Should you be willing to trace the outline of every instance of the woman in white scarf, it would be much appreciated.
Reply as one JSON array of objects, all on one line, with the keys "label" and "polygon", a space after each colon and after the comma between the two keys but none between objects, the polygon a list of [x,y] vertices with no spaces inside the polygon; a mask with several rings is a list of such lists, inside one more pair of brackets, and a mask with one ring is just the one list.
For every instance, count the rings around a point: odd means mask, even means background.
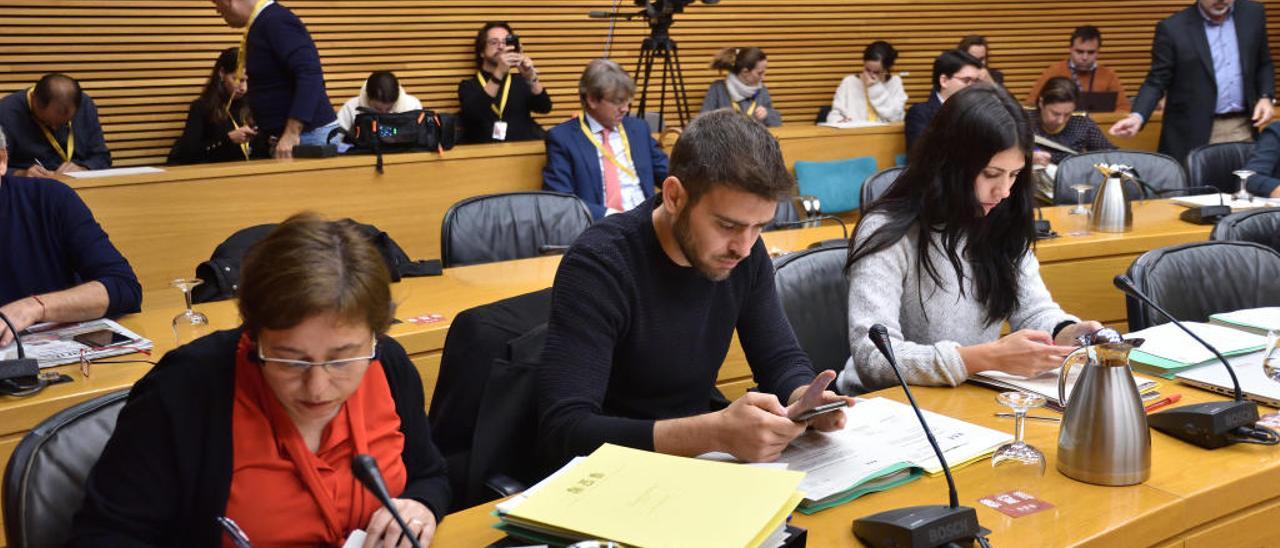
[{"label": "woman in white scarf", "polygon": [[708,90],[700,112],[706,112],[723,108],[731,108],[757,120],[770,127],[781,126],[781,115],[773,106],[769,92],[763,83],[767,65],[767,57],[762,49],[755,47],[727,48],[719,52],[712,61],[711,68],[728,72],[726,79],[714,81]]}]

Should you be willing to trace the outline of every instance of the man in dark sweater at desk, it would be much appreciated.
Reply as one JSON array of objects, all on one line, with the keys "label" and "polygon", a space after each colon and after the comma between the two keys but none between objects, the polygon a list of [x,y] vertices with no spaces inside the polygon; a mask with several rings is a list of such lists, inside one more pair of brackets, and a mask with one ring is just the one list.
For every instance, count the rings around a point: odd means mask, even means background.
[{"label": "man in dark sweater at desk", "polygon": [[265,139],[275,158],[291,158],[294,145],[318,145],[329,142],[328,135],[339,126],[333,106],[327,95],[322,67],[317,49],[302,21],[287,8],[271,0],[212,0],[217,10],[230,27],[247,29],[242,38],[237,72],[246,75],[249,83],[246,98],[261,139]]},{"label": "man in dark sweater at desk", "polygon": [[[824,389],[834,376],[828,371],[817,377],[793,335],[774,290],[774,267],[758,234],[773,218],[777,199],[789,193],[792,183],[775,140],[765,127],[729,110],[709,112],[691,123],[673,149],[670,175],[662,183],[662,192],[631,210],[599,221],[578,238],[562,260],[553,285],[552,307],[538,380],[541,453],[554,466],[608,443],[685,456],[720,450],[747,461],[771,461],[808,426],[787,416],[842,397]],[[735,328],[761,392],[748,393],[720,411],[712,406],[711,395]],[[843,413],[830,413],[813,420],[813,426],[827,431],[843,427]]]},{"label": "man in dark sweater at desk", "polygon": [[[86,206],[73,189],[58,181],[5,175],[0,180],[0,265],[0,310],[19,331],[35,323],[80,321],[140,311],[141,288],[129,264],[111,243]],[[0,174],[7,170],[7,156],[4,134],[0,130]],[[0,346],[9,344],[13,334],[0,322]]]},{"label": "man in dark sweater at desk", "polygon": [[506,22],[488,22],[478,31],[474,44],[476,72],[459,83],[458,94],[464,143],[485,143],[507,141],[542,140],[547,132],[533,119],[531,113],[547,114],[552,110],[552,100],[540,80],[531,58],[527,55],[511,27]]},{"label": "man in dark sweater at desk", "polygon": [[20,90],[0,100],[0,125],[8,134],[9,142],[8,153],[12,175],[35,177],[46,177],[70,172],[110,168],[111,157],[103,136],[95,104],[74,79],[62,74],[51,73],[43,76],[33,87]]}]

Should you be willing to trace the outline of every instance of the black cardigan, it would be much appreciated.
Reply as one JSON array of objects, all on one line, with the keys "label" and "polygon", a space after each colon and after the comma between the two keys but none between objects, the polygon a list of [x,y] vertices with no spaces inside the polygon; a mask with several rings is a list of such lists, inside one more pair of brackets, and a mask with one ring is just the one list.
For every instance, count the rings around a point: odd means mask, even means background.
[{"label": "black cardigan", "polygon": [[[183,132],[171,149],[167,158],[167,164],[191,164],[238,161],[246,160],[243,150],[240,146],[229,139],[227,134],[236,128],[229,119],[219,123],[211,123],[209,109],[203,101],[197,100],[191,103]],[[240,112],[242,103],[239,99],[231,104],[231,112]]]},{"label": "black cardigan", "polygon": [[[223,515],[229,494],[233,462],[231,422],[234,393],[235,350],[241,330],[216,332],[166,354],[160,363],[135,384],[112,435],[86,483],[86,501],[76,517],[71,546],[218,546],[223,534],[214,518]],[[439,522],[449,507],[450,495],[443,457],[431,441],[420,378],[402,347],[390,338],[380,337],[378,351],[405,435],[403,459],[408,474],[405,491],[399,496],[427,504]]]}]

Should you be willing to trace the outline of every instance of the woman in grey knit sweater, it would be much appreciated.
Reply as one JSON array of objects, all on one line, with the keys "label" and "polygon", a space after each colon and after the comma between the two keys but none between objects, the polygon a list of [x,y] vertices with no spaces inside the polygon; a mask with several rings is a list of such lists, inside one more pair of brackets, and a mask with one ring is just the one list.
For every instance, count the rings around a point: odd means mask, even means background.
[{"label": "woman in grey knit sweater", "polygon": [[[1030,377],[1059,366],[1078,336],[1102,328],[1097,321],[1084,322],[1064,312],[1053,300],[1040,277],[1038,262],[1029,247],[1034,238],[1032,185],[1028,168],[1033,140],[1021,106],[1001,88],[977,84],[954,95],[943,106],[915,149],[907,169],[888,192],[870,208],[853,233],[847,270],[850,279],[849,310],[851,356],[837,382],[844,394],[877,389],[897,382],[891,369],[866,336],[870,327],[878,322],[887,326],[898,363],[908,383],[956,386],[972,374],[990,369]],[[1013,331],[1003,338],[998,335],[1006,320]]]},{"label": "woman in grey knit sweater", "polygon": [[782,124],[781,115],[773,106],[770,94],[764,83],[765,74],[767,70],[767,56],[759,47],[746,47],[744,48],[726,48],[718,52],[710,67],[728,73],[723,80],[714,81],[709,87],[701,108],[702,113],[723,108],[731,108],[770,127],[776,127]]}]

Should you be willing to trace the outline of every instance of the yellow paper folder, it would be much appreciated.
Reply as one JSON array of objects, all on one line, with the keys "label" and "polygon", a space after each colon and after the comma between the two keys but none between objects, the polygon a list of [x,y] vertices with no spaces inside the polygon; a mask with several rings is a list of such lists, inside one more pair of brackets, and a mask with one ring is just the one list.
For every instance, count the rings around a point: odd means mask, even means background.
[{"label": "yellow paper folder", "polygon": [[578,465],[552,480],[505,516],[506,521],[544,530],[563,532],[566,536],[607,539],[635,546],[719,546],[732,547],[757,546],[782,525],[804,495],[797,490],[804,473],[677,457],[605,444]]}]

